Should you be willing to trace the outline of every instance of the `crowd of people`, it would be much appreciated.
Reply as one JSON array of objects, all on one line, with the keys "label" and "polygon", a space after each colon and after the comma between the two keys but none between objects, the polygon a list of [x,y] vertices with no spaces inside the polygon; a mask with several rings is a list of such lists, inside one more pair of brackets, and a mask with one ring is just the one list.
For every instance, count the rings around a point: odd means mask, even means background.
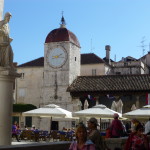
[{"label": "crowd of people", "polygon": [[88,127],[86,127],[83,123],[79,123],[79,125],[78,125],[75,133],[76,137],[76,141],[73,141],[70,146],[69,150],[109,150],[109,148],[107,147],[103,138],[100,134],[100,132],[97,128],[98,125],[99,127],[99,125],[96,118],[90,118],[88,122]]},{"label": "crowd of people", "polygon": [[[136,119],[133,119],[129,122],[128,120],[125,125],[123,123],[120,119],[119,121],[119,116],[116,112],[114,115],[114,119],[110,124],[106,131],[106,134],[105,138],[119,138],[126,135],[127,139],[123,149],[126,150],[150,150],[149,141],[147,135],[149,135],[150,133],[150,118],[146,124],[141,123],[141,122]],[[105,142],[104,137],[101,136],[100,132],[97,128],[99,125],[96,118],[90,118],[87,123],[87,128],[83,123],[79,123],[79,124],[76,129],[75,136],[76,136],[76,140],[71,143],[69,150],[109,150]],[[116,147],[116,149],[114,150],[121,150],[121,149]]]},{"label": "crowd of people", "polygon": [[[114,118],[107,129],[106,128],[106,133],[105,138],[119,138],[124,136],[128,137],[124,146],[124,150],[150,150],[150,143],[147,135],[150,135],[150,119],[144,124],[135,118],[130,121],[126,121],[126,122],[125,126],[124,123],[120,120],[119,119],[119,115],[115,112],[114,117]],[[98,128],[99,125],[97,119],[92,117],[88,120],[87,125],[87,126],[83,123],[82,122],[78,124],[75,130],[75,139],[73,139],[71,144],[69,148],[69,150],[110,150],[107,146],[105,142],[104,138],[101,134],[99,129]],[[12,128],[12,136],[14,136],[18,142],[20,141],[18,132],[20,128],[16,121],[13,125]],[[36,131],[38,131],[37,130],[33,124],[31,130]],[[25,125],[25,130],[29,130],[28,129]],[[114,149],[117,150],[117,149],[118,148]]]}]

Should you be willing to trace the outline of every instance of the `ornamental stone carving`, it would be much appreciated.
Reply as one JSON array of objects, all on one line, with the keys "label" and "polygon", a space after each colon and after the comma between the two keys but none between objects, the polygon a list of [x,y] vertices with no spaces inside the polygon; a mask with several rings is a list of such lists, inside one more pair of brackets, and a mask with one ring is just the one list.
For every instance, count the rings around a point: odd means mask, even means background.
[{"label": "ornamental stone carving", "polygon": [[13,39],[9,37],[9,26],[8,24],[10,20],[11,16],[12,15],[8,12],[7,12],[4,17],[4,19],[0,21],[0,67],[4,67],[13,69],[13,52],[12,48],[10,44],[12,40]]}]

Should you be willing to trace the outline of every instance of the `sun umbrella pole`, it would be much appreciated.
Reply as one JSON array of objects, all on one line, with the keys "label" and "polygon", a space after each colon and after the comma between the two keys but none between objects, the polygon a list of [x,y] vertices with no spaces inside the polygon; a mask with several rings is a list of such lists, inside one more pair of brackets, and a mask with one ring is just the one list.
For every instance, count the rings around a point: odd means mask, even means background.
[{"label": "sun umbrella pole", "polygon": [[101,131],[101,117],[100,119],[100,133]]},{"label": "sun umbrella pole", "polygon": [[52,124],[52,116],[50,119],[50,132],[51,134]]}]

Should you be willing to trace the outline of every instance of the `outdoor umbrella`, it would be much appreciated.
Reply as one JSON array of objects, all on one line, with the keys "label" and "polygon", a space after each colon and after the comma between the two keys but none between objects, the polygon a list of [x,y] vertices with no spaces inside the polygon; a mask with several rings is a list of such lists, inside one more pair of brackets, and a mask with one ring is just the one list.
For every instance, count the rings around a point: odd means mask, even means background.
[{"label": "outdoor umbrella", "polygon": [[[100,123],[101,125],[101,119],[112,119],[114,114],[114,113],[118,113],[119,117],[120,117],[123,115],[119,113],[106,107],[105,105],[100,104],[98,105],[97,105],[91,108],[75,112],[73,114],[74,117],[83,117],[87,118],[91,117],[100,118]],[[101,126],[100,125],[100,130],[101,130]]]},{"label": "outdoor umbrella", "polygon": [[52,121],[52,117],[55,118],[60,118],[60,120],[62,120],[61,118],[65,119],[63,120],[68,119],[72,119],[72,112],[69,111],[64,109],[57,105],[53,104],[48,104],[50,105],[46,105],[43,107],[36,109],[25,112],[21,115],[26,116],[30,116],[45,117],[49,117],[51,118],[50,123],[51,125]]},{"label": "outdoor umbrella", "polygon": [[100,104],[98,105],[97,105],[91,108],[75,112],[73,114],[74,117],[92,117],[101,118],[105,118],[109,119],[113,118],[114,113],[118,113],[119,117],[120,117],[123,115],[119,113],[106,107],[105,105]]},{"label": "outdoor umbrella", "polygon": [[57,105],[53,104],[48,104],[50,105],[45,105],[45,106],[40,108],[28,111],[23,113],[23,116],[32,116],[47,117],[56,117],[63,118],[61,117],[66,118],[70,118],[72,117],[72,113],[69,111],[64,109]]},{"label": "outdoor umbrella", "polygon": [[147,106],[143,106],[142,108],[131,111],[123,114],[123,117],[129,118],[133,118],[146,119],[150,118],[150,105],[145,105]]}]

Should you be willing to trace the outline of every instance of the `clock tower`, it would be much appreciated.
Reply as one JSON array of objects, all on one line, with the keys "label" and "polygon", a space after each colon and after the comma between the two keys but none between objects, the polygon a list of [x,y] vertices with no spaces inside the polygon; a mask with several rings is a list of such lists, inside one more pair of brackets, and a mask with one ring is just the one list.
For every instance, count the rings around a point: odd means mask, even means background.
[{"label": "clock tower", "polygon": [[43,99],[41,103],[41,104],[45,105],[50,104],[55,104],[61,106],[61,107],[70,111],[74,111],[76,106],[73,103],[70,93],[66,92],[67,88],[76,78],[76,77],[80,75],[80,45],[77,38],[74,33],[73,33],[66,28],[65,20],[63,16],[62,17],[60,27],[51,31],[47,36],[45,41],[44,48],[44,81],[43,86],[44,84],[43,91]]}]

